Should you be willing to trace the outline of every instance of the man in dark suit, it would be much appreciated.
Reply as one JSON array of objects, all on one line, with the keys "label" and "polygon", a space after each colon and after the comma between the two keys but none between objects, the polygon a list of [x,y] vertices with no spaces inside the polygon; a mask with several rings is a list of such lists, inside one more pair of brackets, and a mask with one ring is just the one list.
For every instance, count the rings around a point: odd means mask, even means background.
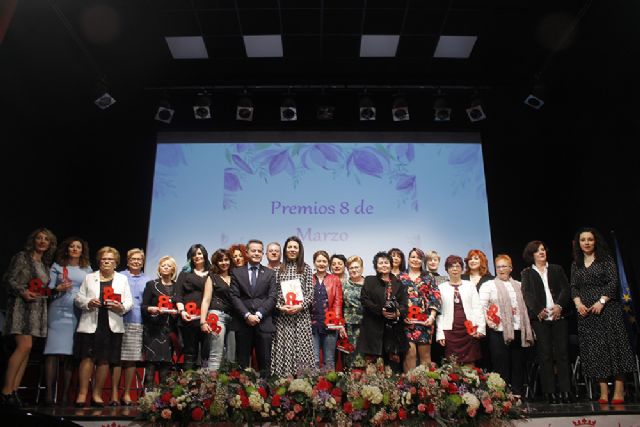
[{"label": "man in dark suit", "polygon": [[259,369],[268,373],[270,366],[270,362],[272,338],[275,328],[272,318],[272,314],[276,301],[276,292],[275,271],[260,265],[263,255],[263,243],[258,240],[250,240],[247,245],[249,261],[246,266],[236,268],[231,271],[231,299],[237,316],[242,320],[236,332],[236,360],[243,367],[249,367],[252,350],[255,348]]}]

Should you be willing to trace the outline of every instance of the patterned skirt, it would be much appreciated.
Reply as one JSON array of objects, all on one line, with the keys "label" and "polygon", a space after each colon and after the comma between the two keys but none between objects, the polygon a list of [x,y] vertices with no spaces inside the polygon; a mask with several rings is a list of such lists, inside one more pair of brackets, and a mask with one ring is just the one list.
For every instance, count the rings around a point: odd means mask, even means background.
[{"label": "patterned skirt", "polygon": [[143,360],[143,325],[130,323],[125,323],[125,332],[122,340],[121,361],[139,361]]}]

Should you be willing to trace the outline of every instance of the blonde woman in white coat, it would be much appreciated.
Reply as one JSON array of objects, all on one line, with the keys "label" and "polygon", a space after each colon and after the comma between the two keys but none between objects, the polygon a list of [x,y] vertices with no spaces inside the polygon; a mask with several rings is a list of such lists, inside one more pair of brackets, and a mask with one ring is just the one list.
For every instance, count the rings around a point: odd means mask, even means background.
[{"label": "blonde woman in white coat", "polygon": [[479,340],[486,335],[486,325],[479,296],[475,285],[469,281],[461,279],[463,261],[461,257],[452,254],[446,259],[445,268],[451,280],[439,284],[442,303],[442,309],[437,318],[437,330],[436,339],[445,349],[445,357],[455,356],[458,362],[472,365],[482,357]]},{"label": "blonde woman in white coat", "polygon": [[96,256],[99,266],[99,270],[86,276],[74,301],[76,306],[82,310],[82,314],[78,324],[74,350],[76,357],[80,359],[79,378],[79,390],[76,400],[76,406],[84,406],[87,400],[88,388],[94,365],[97,364],[95,384],[92,389],[92,405],[97,406],[104,406],[102,391],[109,369],[109,365],[119,365],[122,339],[125,330],[122,316],[132,308],[133,303],[130,288],[126,276],[115,271],[120,261],[120,253],[114,248],[106,246],[98,251]]}]

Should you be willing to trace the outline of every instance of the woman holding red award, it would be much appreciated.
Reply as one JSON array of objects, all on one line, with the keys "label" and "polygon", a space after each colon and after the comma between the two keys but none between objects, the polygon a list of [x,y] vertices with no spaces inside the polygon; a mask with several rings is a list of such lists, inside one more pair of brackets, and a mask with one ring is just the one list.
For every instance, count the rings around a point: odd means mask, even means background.
[{"label": "woman holding red award", "polygon": [[64,240],[58,249],[55,262],[50,269],[50,277],[49,288],[53,291],[52,300],[48,309],[48,330],[46,344],[44,350],[46,356],[45,367],[47,391],[45,401],[46,405],[52,405],[54,401],[54,383],[58,375],[60,360],[64,364],[62,404],[66,405],[70,383],[75,364],[72,356],[74,337],[78,321],[74,300],[86,275],[92,272],[89,257],[89,248],[86,241],[78,237],[71,237]]},{"label": "woman holding red award", "polygon": [[521,287],[521,283],[511,278],[512,266],[512,259],[507,255],[502,254],[495,257],[496,278],[486,282],[480,287],[479,296],[486,318],[488,339],[492,366],[511,387],[512,392],[517,395],[523,395],[525,353],[524,348],[533,346],[534,336],[530,322]]},{"label": "woman holding red award", "polygon": [[405,273],[401,273],[398,279],[405,286],[408,298],[408,314],[405,320],[405,331],[410,346],[404,358],[404,371],[407,372],[416,367],[418,355],[421,365],[430,366],[431,362],[431,344],[434,334],[434,328],[435,318],[441,307],[440,291],[436,285],[434,277],[429,273],[423,270],[423,264],[425,256],[424,251],[414,247],[409,253],[409,270]]},{"label": "woman holding red award", "polygon": [[0,399],[0,404],[15,406],[22,406],[17,392],[23,377],[31,350],[34,337],[47,337],[47,311],[46,292],[44,286],[48,281],[48,269],[51,265],[56,248],[56,236],[46,228],[40,228],[32,232],[27,239],[24,250],[16,254],[12,259],[8,269],[3,278],[7,285],[7,315],[4,327],[4,336],[14,336],[16,346],[8,361],[2,392]]},{"label": "woman holding red award", "polygon": [[304,262],[304,250],[302,242],[297,236],[290,236],[284,244],[283,262],[280,269],[276,271],[276,308],[279,313],[275,320],[276,324],[276,329],[273,340],[271,359],[271,374],[286,377],[315,366],[314,349],[311,324],[311,308],[314,302],[314,288],[311,267]]},{"label": "woman holding red award", "polygon": [[173,360],[173,353],[178,350],[177,311],[173,301],[177,271],[176,260],[168,255],[159,259],[157,271],[158,278],[147,283],[143,295],[141,310],[144,327],[143,340],[143,353],[146,366],[144,379],[146,388],[153,388],[156,370],[161,384],[166,377]]},{"label": "woman holding red award", "polygon": [[120,261],[120,253],[113,247],[105,246],[98,250],[96,256],[99,267],[98,271],[88,274],[83,281],[74,301],[76,306],[82,311],[78,326],[74,344],[74,353],[80,361],[79,376],[79,390],[76,400],[76,406],[84,406],[87,400],[89,381],[93,372],[94,364],[97,364],[95,382],[92,388],[92,403],[96,406],[104,406],[102,391],[110,366],[120,365],[122,338],[125,330],[124,326],[123,315],[132,308],[133,302],[128,282],[127,277],[115,270]]},{"label": "woman holding red award", "polygon": [[436,339],[445,349],[445,357],[455,356],[459,362],[472,365],[481,358],[480,339],[485,336],[486,324],[478,293],[474,284],[461,278],[463,262],[462,257],[451,255],[445,260],[445,268],[450,278],[447,282],[440,284],[440,288],[442,303],[442,309],[437,318],[437,332]]},{"label": "woman holding red award", "polygon": [[[316,365],[320,369],[320,352],[322,348],[324,370],[331,371],[335,369],[335,355],[338,333],[341,337],[346,336],[343,325],[344,321],[342,313],[342,284],[340,278],[336,275],[327,273],[330,258],[326,251],[321,250],[314,253],[313,258],[316,272],[313,276],[314,296],[314,304],[312,310],[312,327]],[[340,263],[342,259],[336,258]]]}]

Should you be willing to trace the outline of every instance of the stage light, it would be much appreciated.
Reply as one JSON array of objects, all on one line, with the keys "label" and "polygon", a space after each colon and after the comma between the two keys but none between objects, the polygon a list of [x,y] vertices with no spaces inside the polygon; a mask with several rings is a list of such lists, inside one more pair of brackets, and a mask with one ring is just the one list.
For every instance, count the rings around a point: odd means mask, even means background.
[{"label": "stage light", "polygon": [[359,105],[359,117],[360,121],[376,121],[376,108],[373,101],[370,97],[365,95],[360,98]]},{"label": "stage light", "polygon": [[99,107],[100,109],[104,110],[108,108],[116,102],[116,100],[108,93],[106,92],[101,95],[94,101],[95,105]]},{"label": "stage light", "polygon": [[316,118],[321,121],[326,121],[334,119],[335,108],[334,104],[328,95],[323,92],[318,96],[316,106],[317,104],[316,113]]},{"label": "stage light", "polygon": [[252,99],[246,95],[239,98],[237,103],[236,110],[236,121],[246,121],[250,122],[253,121],[254,109]]},{"label": "stage light", "polygon": [[405,96],[401,95],[396,95],[393,102],[392,107],[392,118],[394,122],[402,121],[406,121],[410,120],[409,110],[407,101]]},{"label": "stage light", "polygon": [[166,100],[159,101],[160,102],[154,118],[158,121],[163,122],[167,124],[170,124],[174,115],[175,111],[176,110],[172,109],[170,103]]},{"label": "stage light", "polygon": [[476,98],[471,101],[470,107],[466,109],[467,116],[471,122],[476,122],[481,121],[486,119],[487,117],[483,109],[482,104],[480,100]]},{"label": "stage light", "polygon": [[544,104],[545,103],[543,100],[532,94],[530,94],[525,98],[524,103],[532,108],[539,110]]},{"label": "stage light", "polygon": [[451,121],[452,108],[448,107],[445,98],[440,96],[435,99],[433,107],[434,111],[434,121],[439,122]]},{"label": "stage light", "polygon": [[193,110],[195,119],[200,120],[211,119],[211,99],[208,93],[204,92],[197,95],[196,100],[193,106]]},{"label": "stage light", "polygon": [[298,117],[297,112],[296,102],[292,96],[286,96],[283,100],[280,107],[280,117],[281,121],[297,121]]}]

